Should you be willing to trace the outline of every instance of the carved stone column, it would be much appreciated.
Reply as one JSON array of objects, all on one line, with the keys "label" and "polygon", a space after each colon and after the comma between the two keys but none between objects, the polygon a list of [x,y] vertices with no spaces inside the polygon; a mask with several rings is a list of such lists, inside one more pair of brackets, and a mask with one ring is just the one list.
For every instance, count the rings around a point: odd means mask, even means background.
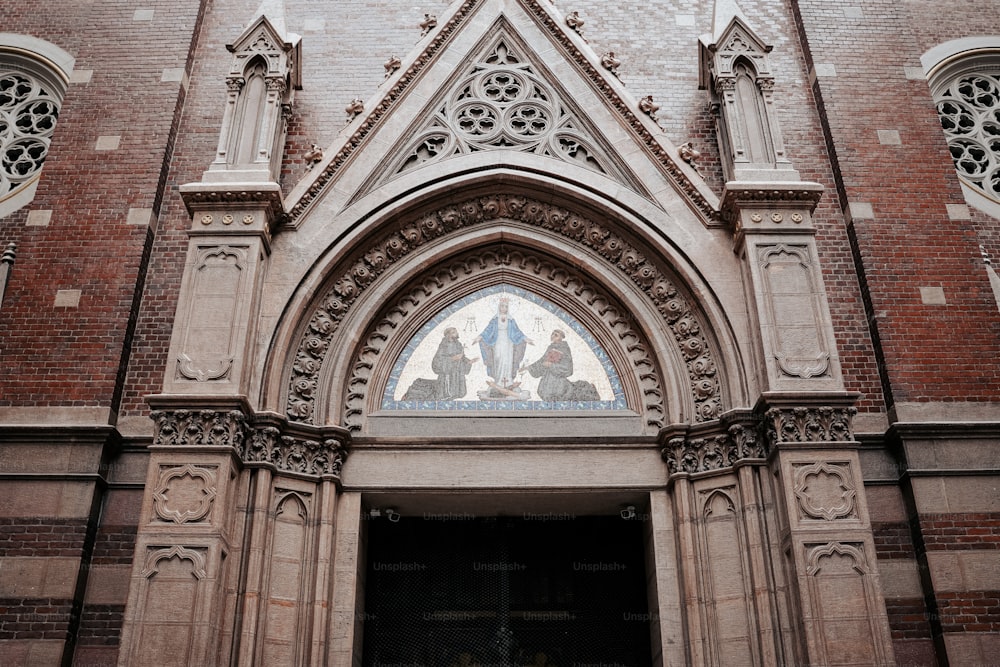
[{"label": "carved stone column", "polygon": [[805,654],[794,662],[815,665],[844,664],[895,665],[864,488],[852,428],[854,396],[839,394],[815,395],[808,400],[799,394],[765,393],[759,406],[770,451],[769,462],[778,509],[781,547],[794,583],[795,617],[801,625],[795,629]]},{"label": "carved stone column", "polygon": [[686,641],[686,664],[701,665],[757,664],[794,664],[799,662],[789,631],[790,603],[779,550],[774,492],[767,480],[766,453],[757,420],[747,411],[735,411],[724,414],[718,423],[690,428],[671,427],[661,432],[662,453],[670,472],[668,488],[672,498]]},{"label": "carved stone column", "polygon": [[273,414],[255,415],[245,402],[180,396],[150,398],[156,425],[147,478],[148,491],[142,510],[120,654],[120,665],[308,664],[324,651],[333,590],[332,553],[341,469],[348,453],[349,435],[344,428],[291,425]]}]

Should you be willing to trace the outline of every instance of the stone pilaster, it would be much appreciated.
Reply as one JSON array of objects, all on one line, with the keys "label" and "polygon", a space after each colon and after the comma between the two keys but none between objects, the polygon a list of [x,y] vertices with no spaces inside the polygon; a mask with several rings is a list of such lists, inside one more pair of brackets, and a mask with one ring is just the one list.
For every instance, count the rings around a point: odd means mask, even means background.
[{"label": "stone pilaster", "polygon": [[120,665],[202,664],[301,664],[317,651],[315,641],[323,641],[332,591],[330,554],[341,472],[350,441],[344,428],[291,425],[271,414],[254,414],[245,401],[180,395],[151,397],[155,427],[123,633]]},{"label": "stone pilaster", "polygon": [[765,393],[758,406],[769,451],[769,463],[777,509],[780,543],[795,593],[792,599],[798,639],[805,653],[796,662],[815,665],[845,664],[894,665],[890,632],[878,571],[869,514],[852,426],[854,395],[842,393],[804,395],[797,393]]}]

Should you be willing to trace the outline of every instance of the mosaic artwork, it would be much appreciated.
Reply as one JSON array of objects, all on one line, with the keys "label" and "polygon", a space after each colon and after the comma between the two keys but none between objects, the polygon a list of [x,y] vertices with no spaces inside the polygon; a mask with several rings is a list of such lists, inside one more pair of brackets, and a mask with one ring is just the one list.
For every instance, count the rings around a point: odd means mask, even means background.
[{"label": "mosaic artwork", "polygon": [[619,378],[606,352],[577,320],[556,305],[532,293],[510,285],[496,285],[461,298],[432,317],[407,344],[393,367],[380,408],[394,410],[609,410],[627,409]]}]

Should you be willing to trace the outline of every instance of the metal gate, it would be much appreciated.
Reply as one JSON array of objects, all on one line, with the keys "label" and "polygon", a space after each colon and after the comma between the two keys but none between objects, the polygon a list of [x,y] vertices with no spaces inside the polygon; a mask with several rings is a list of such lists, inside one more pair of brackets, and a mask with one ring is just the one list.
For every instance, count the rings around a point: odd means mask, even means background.
[{"label": "metal gate", "polygon": [[363,664],[367,667],[408,666],[459,667],[515,666],[581,667],[585,665],[634,666],[650,665],[650,634],[641,522],[612,517],[578,517],[542,514],[511,518],[430,517],[374,520],[369,524]]}]

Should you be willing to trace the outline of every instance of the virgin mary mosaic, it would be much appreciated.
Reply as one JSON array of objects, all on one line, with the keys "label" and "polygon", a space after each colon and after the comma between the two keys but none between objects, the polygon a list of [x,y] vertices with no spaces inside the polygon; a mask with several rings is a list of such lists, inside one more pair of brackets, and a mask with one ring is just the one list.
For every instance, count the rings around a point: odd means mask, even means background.
[{"label": "virgin mary mosaic", "polygon": [[507,285],[499,285],[468,295],[440,311],[409,341],[393,368],[382,403],[382,409],[443,410],[626,409],[619,378],[605,351],[576,319],[547,300],[525,290]]}]

